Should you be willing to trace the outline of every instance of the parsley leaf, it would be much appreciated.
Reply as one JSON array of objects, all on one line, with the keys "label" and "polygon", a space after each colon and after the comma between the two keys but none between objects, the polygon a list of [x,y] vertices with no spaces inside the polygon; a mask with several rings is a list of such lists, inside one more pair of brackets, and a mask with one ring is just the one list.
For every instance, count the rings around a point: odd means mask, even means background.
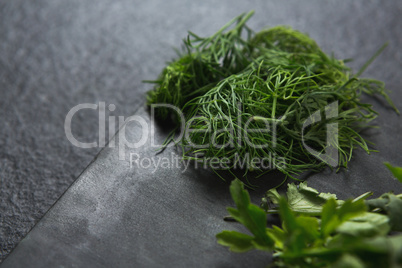
[{"label": "parsley leaf", "polygon": [[393,176],[399,180],[401,183],[402,181],[402,167],[397,167],[393,166],[389,163],[385,162],[387,163],[384,163],[388,169],[392,172]]},{"label": "parsley leaf", "polygon": [[[291,210],[295,212],[307,215],[315,216],[319,216],[322,210],[323,206],[327,201],[331,199],[335,200],[336,206],[341,206],[344,202],[343,200],[338,200],[335,194],[327,193],[320,193],[315,189],[307,186],[307,182],[301,182],[298,186],[293,183],[288,184],[287,197],[288,204]],[[278,213],[278,209],[276,207],[279,203],[280,196],[276,189],[271,189],[265,194],[267,195],[263,198],[262,205],[268,213]],[[362,200],[372,195],[372,192],[368,192],[358,197],[353,200],[356,201],[362,199]]]},{"label": "parsley leaf", "polygon": [[[266,212],[250,202],[250,198],[242,183],[236,179],[231,184],[230,191],[237,208],[227,208],[232,217],[245,226],[253,235],[244,234],[234,231],[224,231],[217,235],[218,242],[236,252],[244,252],[252,249],[256,249],[273,252],[275,266],[280,267],[293,267],[298,268],[309,267],[349,267],[353,268],[372,267],[389,267],[394,268],[402,266],[402,234],[388,236],[390,230],[400,228],[401,218],[401,198],[392,194],[386,194],[379,198],[367,201],[363,200],[371,193],[365,194],[352,200],[335,200],[336,196],[331,194],[321,194],[316,190],[303,183],[298,187],[293,184],[289,184],[287,198],[280,196],[276,190],[271,190],[267,195],[272,203],[278,207],[274,211],[280,215],[282,222],[282,228],[275,226],[268,229],[266,219]],[[387,215],[372,212],[387,212]]]},{"label": "parsley leaf", "polygon": [[274,243],[273,239],[267,234],[266,227],[266,214],[263,209],[254,204],[251,203],[249,193],[244,188],[244,184],[239,180],[237,179],[232,182],[230,189],[231,195],[238,209],[232,208],[228,208],[228,211],[234,219],[245,226],[254,236],[254,237],[243,235],[237,232],[224,232],[217,235],[218,243],[230,247],[231,250],[236,251],[246,251],[254,248],[262,250],[272,250]]}]

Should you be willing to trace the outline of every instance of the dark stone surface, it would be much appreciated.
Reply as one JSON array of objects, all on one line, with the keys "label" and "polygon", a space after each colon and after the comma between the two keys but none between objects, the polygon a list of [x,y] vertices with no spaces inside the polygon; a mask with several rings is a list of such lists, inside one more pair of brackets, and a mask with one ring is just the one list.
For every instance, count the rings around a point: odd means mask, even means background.
[{"label": "dark stone surface", "polygon": [[[1,257],[5,257],[45,213],[96,155],[99,149],[79,149],[70,144],[64,133],[63,122],[69,109],[80,103],[114,103],[117,108],[111,115],[129,116],[139,110],[138,114],[146,117],[143,107],[143,93],[150,87],[141,83],[142,79],[154,79],[166,61],[175,55],[171,47],[178,46],[188,30],[204,35],[211,34],[233,17],[254,8],[257,12],[248,24],[254,29],[281,24],[287,24],[309,34],[328,52],[333,52],[338,58],[355,58],[351,66],[357,69],[386,41],[390,42],[387,49],[368,69],[364,75],[385,81],[397,106],[401,110],[402,93],[400,87],[402,64],[402,37],[400,33],[402,5],[400,1],[354,1],[350,4],[333,1],[283,1],[279,2],[255,1],[224,1],[216,2],[158,1],[139,2],[127,1],[25,1],[15,0],[0,3],[0,228]],[[135,263],[144,266],[234,266],[254,262],[258,267],[269,261],[269,257],[256,253],[241,255],[233,254],[215,244],[214,235],[224,228],[239,228],[220,220],[230,202],[226,184],[207,172],[192,169],[182,173],[174,169],[156,171],[129,169],[126,162],[116,160],[116,150],[106,148],[7,259],[3,266],[24,265],[37,266],[63,264],[67,266],[130,266]],[[402,191],[401,187],[381,164],[386,161],[401,165],[402,120],[376,98],[366,98],[381,113],[376,121],[380,128],[366,133],[380,151],[369,156],[361,152],[356,154],[348,170],[335,174],[326,172],[309,177],[309,184],[323,191],[331,191],[344,198],[372,190],[378,195],[389,190]],[[73,132],[81,141],[96,141],[98,131],[97,112],[87,110],[74,117]],[[134,139],[139,129],[133,126],[127,131]],[[154,154],[147,146],[141,152],[150,156]],[[256,201],[261,193],[261,189],[253,194]]]},{"label": "dark stone surface", "polygon": [[[149,137],[146,145],[139,148],[127,150],[122,161],[118,158],[120,147],[104,149],[77,180],[3,263],[3,267],[55,267],[75,265],[79,267],[165,267],[209,267],[218,266],[243,267],[250,263],[262,268],[271,258],[264,252],[253,252],[244,256],[230,252],[216,243],[215,234],[224,229],[240,228],[239,225],[223,221],[223,217],[227,214],[225,207],[231,203],[227,184],[214,176],[208,171],[191,167],[186,170],[186,166],[178,161],[179,157],[174,148],[168,148],[161,154],[155,155],[156,148],[151,146]],[[140,126],[132,121],[125,130],[129,141],[139,141],[143,132]],[[159,159],[168,159],[165,168],[154,168],[151,161],[158,163]],[[148,114],[144,109],[135,114],[149,121]],[[139,159],[137,163],[130,161],[130,153],[138,154]],[[155,139],[158,145],[162,143],[165,136],[159,133]],[[135,161],[138,155],[132,155]]]}]

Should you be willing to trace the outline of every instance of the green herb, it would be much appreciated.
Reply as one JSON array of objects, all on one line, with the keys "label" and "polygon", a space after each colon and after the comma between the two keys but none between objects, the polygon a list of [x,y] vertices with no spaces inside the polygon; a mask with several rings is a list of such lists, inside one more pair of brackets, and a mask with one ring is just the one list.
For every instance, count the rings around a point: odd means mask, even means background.
[{"label": "green herb", "polygon": [[[251,62],[250,53],[247,53],[248,41],[242,38],[242,33],[245,32],[250,35],[251,31],[245,24],[248,19],[252,16],[253,12],[241,15],[235,18],[210,37],[202,38],[191,32],[190,31],[187,39],[183,40],[184,47],[183,52],[179,52],[180,58],[170,63],[162,72],[156,81],[145,81],[157,84],[155,90],[148,92],[148,105],[164,103],[171,104],[181,109],[190,100],[205,93],[213,86],[222,79],[234,73],[241,71]],[[157,115],[160,119],[166,119],[171,111],[166,108],[156,109]],[[233,29],[227,30],[233,25]]]},{"label": "green herb", "polygon": [[395,167],[393,166],[389,163],[384,163],[388,169],[392,172],[393,176],[399,180],[401,183],[402,181],[402,167]]},{"label": "green herb", "polygon": [[233,199],[236,203],[237,209],[233,208],[228,208],[229,213],[234,219],[242,224],[250,230],[254,237],[234,232],[224,232],[218,236],[220,243],[227,246],[230,246],[231,250],[239,252],[246,251],[252,249],[270,250],[273,245],[273,241],[266,232],[266,213],[257,206],[251,203],[248,192],[243,190],[239,190],[242,186],[241,181],[237,180],[231,184],[230,189]]},{"label": "green herb", "polygon": [[[387,236],[390,230],[396,230],[391,218],[402,211],[401,206],[396,210],[388,211],[388,216],[370,211],[376,206],[368,208],[365,203],[370,202],[364,200],[367,195],[351,200],[337,201],[333,194],[322,194],[304,184],[298,189],[291,185],[287,194],[288,200],[272,192],[272,201],[279,206],[278,212],[282,221],[282,228],[275,226],[271,228],[265,227],[265,232],[262,231],[262,223],[264,210],[250,203],[248,192],[244,188],[243,183],[236,179],[232,183],[230,189],[232,197],[238,209],[228,208],[230,215],[245,225],[252,235],[245,234],[234,231],[224,231],[217,235],[218,243],[229,247],[232,251],[241,252],[253,249],[258,249],[273,252],[274,264],[278,267],[386,267],[400,267],[402,263],[402,235]],[[299,200],[300,204],[291,204]]]},{"label": "green herb", "polygon": [[387,193],[376,199],[367,200],[367,204],[370,210],[385,213],[389,216],[390,224],[393,230],[402,232],[402,194],[396,195],[391,193]]},{"label": "green herb", "polygon": [[[148,93],[148,104],[168,103],[178,107],[185,115],[185,122],[176,121],[185,125],[182,138],[174,142],[181,145],[184,159],[203,162],[215,171],[222,169],[232,171],[237,168],[245,170],[245,175],[250,171],[257,171],[261,175],[273,169],[278,169],[288,177],[293,178],[306,171],[319,171],[328,166],[346,167],[352,157],[354,149],[359,147],[368,153],[372,151],[368,145],[368,141],[358,133],[362,130],[370,126],[370,122],[378,115],[371,105],[361,101],[362,94],[383,96],[394,109],[398,111],[386,93],[383,82],[375,80],[358,77],[385,47],[384,45],[355,75],[342,61],[329,56],[322,51],[313,39],[302,33],[285,26],[279,26],[254,33],[245,23],[254,13],[250,12],[234,19],[212,36],[204,38],[190,32],[188,38],[184,40],[184,49],[180,58],[170,64],[164,69],[156,83],[156,88]],[[156,115],[164,121],[172,110],[165,107],[156,110]],[[208,159],[225,159],[225,165],[216,165]],[[170,136],[167,142],[174,140]]]},{"label": "green herb", "polygon": [[[323,205],[329,200],[332,199],[336,201],[337,206],[343,205],[344,201],[342,200],[338,200],[335,194],[327,193],[320,193],[315,189],[307,186],[307,182],[303,182],[296,186],[294,183],[288,184],[287,195],[287,201],[289,206],[291,210],[297,213],[306,215],[317,216],[321,214]],[[267,213],[279,213],[276,207],[279,203],[279,200],[282,198],[279,194],[276,189],[270,189],[262,200],[262,204],[261,206],[265,209]],[[354,201],[363,200],[372,195],[372,192],[368,192],[354,199]]]}]

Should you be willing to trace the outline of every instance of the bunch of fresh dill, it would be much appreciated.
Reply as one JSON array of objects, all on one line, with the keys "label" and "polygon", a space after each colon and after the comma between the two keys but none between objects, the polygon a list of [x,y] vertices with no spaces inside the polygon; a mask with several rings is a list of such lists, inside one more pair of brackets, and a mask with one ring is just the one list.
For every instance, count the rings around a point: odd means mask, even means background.
[{"label": "bunch of fresh dill", "polygon": [[[385,46],[378,51],[357,74],[352,74],[350,69],[342,61],[329,56],[322,51],[313,39],[304,34],[285,26],[279,26],[256,33],[245,25],[253,12],[236,17],[211,37],[203,38],[190,32],[188,37],[184,42],[183,52],[179,59],[169,64],[162,72],[156,83],[155,89],[148,93],[148,105],[165,103],[174,105],[185,114],[185,128],[181,130],[183,134],[181,139],[174,141],[183,147],[183,158],[197,161],[216,160],[207,163],[213,170],[226,169],[231,171],[239,166],[247,171],[256,169],[262,173],[274,169],[278,169],[289,177],[294,177],[305,171],[318,171],[327,166],[347,166],[356,147],[360,147],[369,153],[367,141],[359,134],[377,114],[370,105],[360,101],[363,93],[371,95],[378,94],[384,97],[393,108],[398,111],[386,94],[383,82],[358,77],[382,50]],[[158,108],[155,116],[165,120],[173,110],[166,108]],[[268,161],[268,166],[261,161],[257,159]]]}]

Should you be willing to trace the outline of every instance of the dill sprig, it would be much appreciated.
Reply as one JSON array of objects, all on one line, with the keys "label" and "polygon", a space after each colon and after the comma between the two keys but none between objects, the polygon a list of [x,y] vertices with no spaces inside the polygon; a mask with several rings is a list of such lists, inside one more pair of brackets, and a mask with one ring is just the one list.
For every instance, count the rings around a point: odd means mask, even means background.
[{"label": "dill sprig", "polygon": [[[176,142],[182,146],[183,158],[198,161],[204,161],[211,158],[228,160],[226,167],[231,171],[238,167],[245,167],[246,172],[256,170],[262,174],[273,169],[278,169],[289,177],[294,177],[306,171],[318,171],[330,164],[322,157],[329,147],[336,148],[338,167],[347,167],[355,149],[359,147],[368,153],[372,151],[368,145],[368,141],[359,133],[378,115],[371,105],[361,101],[362,94],[383,96],[394,109],[399,113],[386,93],[384,83],[380,81],[358,77],[382,50],[384,46],[354,75],[343,61],[326,55],[313,40],[305,34],[285,26],[278,26],[255,33],[245,24],[253,12],[236,17],[211,37],[202,38],[190,32],[188,38],[184,40],[184,52],[179,59],[171,63],[164,69],[156,83],[156,88],[148,94],[148,104],[159,103],[169,103],[181,109],[186,115],[186,128],[182,139]],[[255,159],[267,159],[271,162],[269,168],[265,170],[255,165]],[[314,122],[305,130],[305,122],[318,111],[320,115],[320,122]],[[335,114],[328,117],[324,116],[325,108],[334,103],[338,106]],[[336,139],[328,140],[328,125],[336,126]],[[165,120],[169,114],[168,109],[157,109],[157,116]],[[208,163],[215,170],[220,168]],[[312,154],[311,148],[318,153]]]},{"label": "dill sprig", "polygon": [[[162,72],[157,80],[153,81],[146,81],[156,84],[155,90],[148,92],[148,104],[163,103],[171,104],[181,109],[190,100],[205,93],[219,81],[234,73],[241,71],[251,63],[251,57],[248,45],[252,32],[245,24],[248,19],[252,16],[253,12],[241,15],[233,19],[212,36],[203,38],[189,31],[188,38],[183,40],[183,52],[179,54],[180,58],[170,63]],[[156,114],[159,118],[164,119],[168,117],[170,110],[165,108],[156,110]],[[243,32],[247,35],[246,39],[242,38]]]}]

